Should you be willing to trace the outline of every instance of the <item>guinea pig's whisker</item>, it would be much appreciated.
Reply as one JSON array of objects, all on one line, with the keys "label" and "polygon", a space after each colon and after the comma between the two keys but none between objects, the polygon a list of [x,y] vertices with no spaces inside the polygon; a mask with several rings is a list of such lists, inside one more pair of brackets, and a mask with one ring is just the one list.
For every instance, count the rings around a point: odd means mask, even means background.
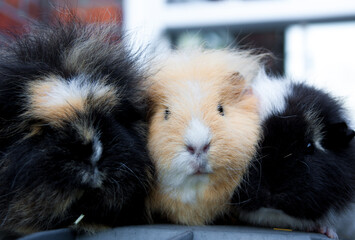
[{"label": "guinea pig's whisker", "polygon": [[230,201],[230,205],[239,205],[240,203],[247,202],[251,200],[251,198],[246,199],[248,200],[241,201],[240,192],[241,191],[242,191],[248,194],[248,192],[244,190],[239,187],[235,190],[237,191],[234,191],[234,196],[236,193],[237,197],[238,200],[231,202]]},{"label": "guinea pig's whisker", "polygon": [[227,170],[234,172],[238,172],[244,169],[244,168],[230,167],[226,167]]},{"label": "guinea pig's whisker", "polygon": [[[112,193],[113,198],[113,202],[118,202],[123,202],[124,199],[123,198],[124,195],[122,191],[122,187],[119,181],[118,181],[113,178],[108,178],[107,181],[112,184],[112,188],[111,186],[110,190],[113,191],[113,195]],[[120,201],[116,198],[116,196],[120,196]],[[119,190],[119,194],[118,192]]]},{"label": "guinea pig's whisker", "polygon": [[130,174],[131,173],[135,178],[136,176],[136,178],[143,187],[146,191],[147,190],[146,187],[146,185],[140,180],[142,179],[138,177],[135,172],[131,170],[128,166],[123,163],[120,163],[122,167],[126,168]]},{"label": "guinea pig's whisker", "polygon": [[296,115],[290,115],[286,116],[276,115],[275,116],[282,119],[294,118],[298,116]]},{"label": "guinea pig's whisker", "polygon": [[1,227],[5,225],[3,224],[5,224],[8,217],[9,211],[10,210],[8,210],[0,226],[1,226]]},{"label": "guinea pig's whisker", "polygon": [[262,159],[267,157],[269,155],[264,155],[264,156],[256,158],[257,159],[254,159],[250,165],[250,167],[251,167],[255,170],[257,171],[261,169],[261,163],[262,165],[261,161]]},{"label": "guinea pig's whisker", "polygon": [[233,177],[230,171],[228,171],[228,174],[231,178],[233,182],[237,185],[238,185],[238,180],[237,182],[234,178],[234,175]]},{"label": "guinea pig's whisker", "polygon": [[[0,202],[2,197],[3,198],[4,198],[10,195],[15,194],[15,193],[20,191],[19,187],[18,189],[13,189],[15,190],[9,191],[9,192],[5,194],[0,196]],[[2,200],[5,201],[7,201],[7,199]]]},{"label": "guinea pig's whisker", "polygon": [[263,155],[259,155],[255,158],[254,159],[258,161],[259,161],[269,156],[271,154],[267,154]]},{"label": "guinea pig's whisker", "polygon": [[279,149],[274,146],[263,146],[259,148],[262,150],[267,149],[277,149],[275,150]]},{"label": "guinea pig's whisker", "polygon": [[[256,191],[256,193],[258,193],[260,189],[261,185],[262,175],[262,171],[261,162],[259,161],[256,162],[259,163],[259,167],[256,167],[256,166],[252,164],[252,165],[257,172],[258,174],[259,172],[258,177],[258,183]],[[252,186],[251,184],[248,186]],[[256,176],[255,177],[256,179]]]},{"label": "guinea pig's whisker", "polygon": [[241,181],[241,183],[245,183],[247,186],[244,187],[252,186],[250,183],[250,181],[249,176],[245,176]]},{"label": "guinea pig's whisker", "polygon": [[22,175],[22,172],[27,166],[28,165],[31,163],[32,163],[32,159],[29,161],[28,161],[24,164],[23,165],[17,172],[12,182],[10,189],[11,190],[13,189],[16,183],[17,179],[17,178],[21,173]]},{"label": "guinea pig's whisker", "polygon": [[[245,187],[244,185],[243,188],[240,189],[244,191],[249,195],[249,191],[246,191],[250,188],[248,187],[252,187],[254,186],[250,183],[249,178],[249,177],[248,175],[248,179],[243,178],[245,179],[243,179],[243,183],[245,183]],[[258,187],[255,192],[258,193],[260,189],[261,183],[261,174],[258,179],[258,183],[257,187]]]},{"label": "guinea pig's whisker", "polygon": [[4,120],[6,119],[1,119],[1,121],[10,123],[10,127],[9,125],[6,129],[1,129],[0,131],[1,135],[0,138],[2,138],[6,139],[7,137],[11,137],[16,135],[17,134],[21,132],[21,130],[17,127],[13,127],[16,125],[11,126],[13,123],[12,119],[11,121]]},{"label": "guinea pig's whisker", "polygon": [[115,145],[114,143],[117,142],[117,141],[121,136],[118,135],[112,138],[112,139],[108,144],[108,146]]},{"label": "guinea pig's whisker", "polygon": [[236,203],[230,203],[233,205],[238,205],[247,203],[253,200],[253,198],[249,198],[249,199],[243,201],[239,201]]},{"label": "guinea pig's whisker", "polygon": [[307,167],[307,172],[310,173],[311,171],[311,170],[307,163],[303,161],[299,161]]}]

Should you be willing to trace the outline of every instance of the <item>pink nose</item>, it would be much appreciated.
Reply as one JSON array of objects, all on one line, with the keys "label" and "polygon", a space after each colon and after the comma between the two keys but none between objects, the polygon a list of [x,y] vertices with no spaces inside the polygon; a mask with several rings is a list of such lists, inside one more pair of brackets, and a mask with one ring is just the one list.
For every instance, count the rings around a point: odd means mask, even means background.
[{"label": "pink nose", "polygon": [[207,153],[208,152],[210,147],[210,143],[206,144],[200,147],[201,146],[187,145],[186,144],[186,148],[189,153],[193,155],[195,154],[199,155],[203,153]]}]

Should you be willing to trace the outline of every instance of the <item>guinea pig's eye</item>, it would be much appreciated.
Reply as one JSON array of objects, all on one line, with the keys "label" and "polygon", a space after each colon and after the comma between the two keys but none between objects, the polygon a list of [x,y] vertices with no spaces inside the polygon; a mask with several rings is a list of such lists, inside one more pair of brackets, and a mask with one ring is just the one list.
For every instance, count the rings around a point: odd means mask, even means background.
[{"label": "guinea pig's eye", "polygon": [[224,116],[224,110],[222,105],[220,103],[217,108],[218,111],[221,116]]},{"label": "guinea pig's eye", "polygon": [[306,145],[305,154],[313,154],[315,149],[314,144],[312,142],[308,142]]},{"label": "guinea pig's eye", "polygon": [[171,113],[168,107],[167,106],[164,112],[164,119],[167,120],[168,120]]}]

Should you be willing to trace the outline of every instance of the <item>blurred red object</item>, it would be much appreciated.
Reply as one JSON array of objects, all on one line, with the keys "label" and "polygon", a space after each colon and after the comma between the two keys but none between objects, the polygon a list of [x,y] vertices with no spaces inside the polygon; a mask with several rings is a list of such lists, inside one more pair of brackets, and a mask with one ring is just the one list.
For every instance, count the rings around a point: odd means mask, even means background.
[{"label": "blurred red object", "polygon": [[[115,21],[113,22],[121,23],[122,19],[122,10],[121,6],[120,1],[114,0],[102,0],[98,1],[92,0],[88,0],[86,1],[81,1],[79,5],[76,1],[75,1],[68,4],[62,5],[56,8],[52,8],[52,9],[56,15],[62,18],[66,18],[73,13],[77,17],[86,22],[110,22]],[[63,1],[56,0],[58,1],[53,1],[58,3]]]},{"label": "blurred red object", "polygon": [[122,14],[121,1],[117,0],[100,0],[72,1],[68,0],[64,1],[60,0],[0,0],[0,30],[4,31],[8,30],[21,32],[28,21],[34,20],[43,21],[50,21],[59,18],[69,18],[74,14],[78,18],[86,22],[111,22],[122,23]]}]

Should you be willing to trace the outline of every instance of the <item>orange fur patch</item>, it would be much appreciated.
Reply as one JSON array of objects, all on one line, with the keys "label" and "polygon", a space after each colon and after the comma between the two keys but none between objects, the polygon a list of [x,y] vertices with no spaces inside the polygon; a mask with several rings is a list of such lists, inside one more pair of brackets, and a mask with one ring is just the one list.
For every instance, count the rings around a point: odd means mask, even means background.
[{"label": "orange fur patch", "polygon": [[109,111],[119,102],[118,94],[114,88],[105,84],[105,81],[98,81],[94,83],[81,78],[67,81],[58,76],[54,76],[52,75],[34,82],[31,82],[28,88],[30,106],[29,104],[29,109],[24,115],[30,118],[40,119],[55,126],[59,126],[66,120],[74,119],[77,115],[77,113],[83,113],[94,108],[101,111]]},{"label": "orange fur patch", "polygon": [[30,90],[32,114],[39,117],[49,121],[52,120],[58,121],[69,118],[74,115],[78,111],[84,111],[85,100],[82,96],[78,95],[69,95],[65,98],[59,99],[53,103],[53,98],[57,97],[52,95],[58,86],[62,84],[61,80],[53,76],[49,78],[45,81],[41,81],[35,82],[30,85]]},{"label": "orange fur patch", "polygon": [[[177,224],[199,225],[209,223],[218,216],[228,212],[230,199],[235,189],[239,184],[255,151],[256,144],[260,137],[260,122],[257,110],[257,100],[248,90],[252,79],[259,70],[260,56],[251,56],[244,52],[230,51],[198,51],[191,53],[184,52],[175,54],[157,63],[158,72],[150,78],[149,91],[153,107],[150,122],[148,141],[148,147],[158,173],[158,183],[149,200],[150,211],[161,213]],[[196,202],[185,202],[173,195],[185,194],[175,189],[169,189],[162,180],[171,174],[172,160],[185,149],[184,136],[188,123],[193,117],[201,120],[210,130],[212,136],[210,150],[208,154],[208,161],[214,172],[209,174],[209,180],[204,188],[196,189]],[[171,113],[168,120],[164,120],[164,112],[168,106]],[[221,116],[217,109],[220,103],[223,107],[226,116]]]}]

